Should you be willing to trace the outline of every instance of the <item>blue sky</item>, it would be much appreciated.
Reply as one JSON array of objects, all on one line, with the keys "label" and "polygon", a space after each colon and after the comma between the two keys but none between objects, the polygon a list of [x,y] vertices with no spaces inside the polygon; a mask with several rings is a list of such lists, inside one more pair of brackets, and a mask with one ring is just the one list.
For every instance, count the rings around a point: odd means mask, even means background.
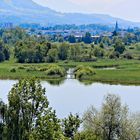
[{"label": "blue sky", "polygon": [[44,6],[46,6],[57,11],[66,12],[74,12],[91,13],[96,13],[109,14],[109,15],[125,19],[133,21],[137,21],[140,22],[140,0],[32,0]]}]

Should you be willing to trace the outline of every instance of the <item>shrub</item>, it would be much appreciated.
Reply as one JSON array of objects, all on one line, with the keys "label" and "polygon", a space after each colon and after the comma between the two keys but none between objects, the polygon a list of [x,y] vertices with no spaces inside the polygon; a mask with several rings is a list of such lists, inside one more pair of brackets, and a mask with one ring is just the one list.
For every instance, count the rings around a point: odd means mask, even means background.
[{"label": "shrub", "polygon": [[5,59],[4,53],[2,52],[0,52],[0,62],[3,62]]},{"label": "shrub", "polygon": [[131,53],[125,53],[123,56],[124,58],[129,59],[133,59],[133,57]]},{"label": "shrub", "polygon": [[23,67],[25,66],[20,66],[20,67],[17,68],[20,69],[22,70],[27,68]]},{"label": "shrub", "polygon": [[37,70],[33,67],[29,67],[25,70],[28,72],[32,71],[36,71]]},{"label": "shrub", "polygon": [[40,71],[47,71],[49,69],[47,67],[43,67],[38,70]]},{"label": "shrub", "polygon": [[47,71],[46,69],[46,74],[49,76],[58,76],[62,77],[65,76],[65,72],[66,73],[64,68],[61,67],[57,65],[49,65]]},{"label": "shrub", "polygon": [[104,55],[104,50],[103,49],[99,47],[95,47],[94,50],[94,55],[95,57],[102,58]]},{"label": "shrub", "polygon": [[129,49],[131,49],[131,50],[135,49],[134,46],[130,46]]},{"label": "shrub", "polygon": [[140,44],[138,43],[136,44],[135,45],[136,50],[140,51]]},{"label": "shrub", "polygon": [[87,77],[87,76],[91,76],[96,74],[94,69],[91,67],[85,66],[79,65],[81,66],[77,66],[74,72],[76,78],[81,79],[83,79]]},{"label": "shrub", "polygon": [[16,71],[15,67],[14,69],[13,67],[10,71],[10,72],[15,73]]},{"label": "shrub", "polygon": [[114,52],[114,51],[110,53],[109,58],[111,59],[115,59],[120,57],[120,56],[119,52]]}]

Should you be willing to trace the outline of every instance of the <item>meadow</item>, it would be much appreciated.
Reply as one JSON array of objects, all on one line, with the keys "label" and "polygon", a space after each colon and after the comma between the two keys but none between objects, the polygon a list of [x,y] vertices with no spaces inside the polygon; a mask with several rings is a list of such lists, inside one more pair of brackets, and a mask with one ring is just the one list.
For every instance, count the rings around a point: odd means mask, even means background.
[{"label": "meadow", "polygon": [[[140,85],[140,61],[138,60],[134,60],[116,59],[112,60],[108,59],[100,59],[95,62],[81,62],[65,61],[61,61],[54,64],[58,65],[66,70],[67,70],[70,68],[74,68],[79,65],[88,66],[92,67],[95,70],[96,74],[91,76],[83,77],[85,78],[81,79],[80,80],[85,83],[100,82],[114,84],[128,84]],[[57,75],[48,76],[45,71],[40,71],[40,69],[44,69],[53,64],[51,63],[43,63],[35,64],[37,63],[27,64],[29,63],[24,64],[16,63],[15,60],[9,60],[11,61],[6,61],[2,63],[0,63],[0,79],[17,79],[32,78],[36,78],[46,80],[60,80],[65,79],[65,76],[60,77]]]}]

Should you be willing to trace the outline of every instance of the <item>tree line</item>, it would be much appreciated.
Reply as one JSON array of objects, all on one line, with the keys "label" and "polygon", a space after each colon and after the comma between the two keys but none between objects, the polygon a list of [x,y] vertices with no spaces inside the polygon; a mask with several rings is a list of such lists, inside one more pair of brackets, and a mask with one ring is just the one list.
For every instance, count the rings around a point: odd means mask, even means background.
[{"label": "tree line", "polygon": [[[65,60],[69,61],[69,60],[73,61],[82,62],[95,61],[99,58],[107,58],[112,59],[116,58],[125,57],[125,54],[123,57],[123,54],[126,49],[124,44],[120,39],[116,39],[116,40],[112,46],[108,47],[105,46],[104,43],[101,43],[97,45],[91,43],[91,44],[78,43],[72,44],[66,42],[62,43],[56,43],[48,42],[45,38],[39,37],[37,38],[33,37],[29,37],[24,40],[17,41],[15,44],[14,51],[14,55],[18,62],[21,63],[34,63],[49,62],[65,61]],[[127,57],[128,59],[130,58],[128,57]]]},{"label": "tree line", "polygon": [[35,63],[48,62],[67,61],[75,61],[82,62],[95,61],[98,59],[102,58],[115,59],[119,58],[130,59],[139,59],[140,57],[140,56],[136,55],[135,54],[136,51],[139,51],[138,46],[139,48],[139,43],[137,43],[140,39],[138,31],[135,35],[131,32],[122,38],[118,37],[120,36],[115,36],[111,38],[105,37],[103,37],[93,41],[90,33],[86,33],[84,37],[82,39],[80,43],[77,43],[74,36],[70,35],[67,40],[60,42],[56,42],[58,41],[54,39],[52,40],[50,39],[44,35],[29,35],[25,30],[18,28],[14,29],[8,30],[0,30],[0,61],[9,60],[10,57],[14,57],[19,63]]},{"label": "tree line", "polygon": [[[117,95],[113,95],[109,94],[110,95],[105,96],[102,106],[100,110],[98,110],[92,106],[85,112],[81,119],[78,114],[74,115],[70,114],[68,117],[61,120],[57,117],[56,112],[49,106],[49,102],[45,94],[46,94],[45,89],[41,85],[39,81],[31,79],[33,80],[22,80],[15,84],[11,90],[8,95],[8,102],[7,104],[1,101],[0,102],[0,139],[3,140],[117,140],[138,140],[140,137],[140,130],[139,132],[140,124],[140,118],[139,114],[131,115],[130,114],[127,106],[122,105],[121,100]],[[81,125],[83,126],[81,130],[79,129]]]}]

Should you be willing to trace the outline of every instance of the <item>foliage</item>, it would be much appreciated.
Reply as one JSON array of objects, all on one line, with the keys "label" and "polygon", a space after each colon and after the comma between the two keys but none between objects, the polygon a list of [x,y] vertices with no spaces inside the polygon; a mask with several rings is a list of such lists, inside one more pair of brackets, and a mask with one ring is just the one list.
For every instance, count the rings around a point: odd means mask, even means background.
[{"label": "foliage", "polygon": [[[8,98],[8,104],[3,103],[5,102],[0,101],[0,139],[5,140],[66,140],[70,139],[77,140],[116,140],[114,139],[123,140],[135,140],[140,138],[139,128],[140,124],[140,114],[134,114],[130,115],[127,106],[123,106],[121,102],[120,97],[115,95],[110,94],[106,96],[102,106],[101,110],[96,110],[93,106],[86,111],[84,115],[82,121],[78,114],[74,115],[70,114],[68,117],[61,120],[57,118],[56,113],[49,107],[49,103],[47,98],[45,95],[45,89],[43,89],[39,81],[33,80],[22,80],[15,84],[9,93]],[[78,129],[83,121],[83,129],[79,132]]]},{"label": "foliage", "polygon": [[68,56],[68,53],[69,45],[65,43],[63,43],[59,46],[58,55],[60,60],[66,60]]},{"label": "foliage", "polygon": [[15,73],[16,71],[15,67],[14,69],[13,67],[10,71],[10,72]]},{"label": "foliage", "polygon": [[88,31],[82,39],[84,43],[88,44],[92,43],[92,40],[91,35]]},{"label": "foliage", "polygon": [[104,54],[104,50],[102,48],[98,47],[94,47],[94,51],[93,49],[94,53],[94,56],[99,58],[103,58]]},{"label": "foliage", "polygon": [[[52,62],[56,62],[60,60],[71,60],[84,62],[93,61],[97,58],[106,58],[110,52],[116,52],[116,53],[112,53],[109,58],[113,59],[116,58],[115,54],[117,53],[121,54],[125,54],[125,52],[131,53],[135,57],[132,59],[138,59],[139,57],[138,52],[139,54],[139,47],[140,35],[139,30],[135,29],[131,30],[128,30],[122,35],[118,33],[116,36],[101,36],[97,38],[92,35],[94,34],[90,32],[86,32],[86,28],[91,29],[95,28],[95,30],[99,28],[103,29],[103,30],[107,28],[105,26],[101,27],[100,25],[81,25],[77,27],[78,26],[72,25],[65,25],[61,26],[59,25],[55,27],[47,27],[47,29],[49,28],[55,30],[58,28],[62,29],[62,27],[70,29],[72,28],[81,29],[84,31],[83,36],[82,36],[77,39],[75,34],[74,36],[74,34],[66,36],[60,35],[55,34],[55,35],[46,36],[45,34],[36,34],[38,33],[35,28],[30,30],[30,34],[25,30],[20,28],[8,29],[1,29],[0,32],[0,62],[7,60],[14,56],[17,60],[17,62],[24,63],[31,63]],[[82,40],[84,42],[84,46],[82,42]],[[71,43],[66,43],[67,41]],[[133,52],[132,50],[131,48],[133,48]]]},{"label": "foliage", "polygon": [[65,69],[57,65],[49,65],[46,71],[46,74],[49,76],[55,76],[53,75],[63,77],[65,76]]},{"label": "foliage", "polygon": [[79,115],[76,114],[75,116],[71,114],[68,116],[68,118],[63,119],[62,122],[62,128],[64,135],[68,138],[69,138],[73,139],[75,134],[77,133],[79,126],[80,128],[81,121]]},{"label": "foliage", "polygon": [[114,47],[116,52],[119,52],[121,55],[125,50],[125,46],[122,41],[121,43],[121,40],[117,40],[115,43]]},{"label": "foliage", "polygon": [[88,77],[96,74],[94,69],[91,67],[87,66],[85,67],[81,65],[80,65],[76,67],[74,71],[74,73],[76,77],[76,78],[81,79],[85,79],[83,78]]},{"label": "foliage", "polygon": [[129,139],[133,140],[137,139],[138,133],[138,127],[134,122],[136,121],[131,119],[128,112],[128,108],[126,106],[122,106],[120,99],[118,96],[109,94],[105,98],[105,100],[102,106],[101,111],[97,111],[94,107],[92,107],[85,113],[84,118],[84,127],[85,131],[89,131],[94,133],[92,134],[95,135],[99,138],[97,139],[106,140],[112,140],[116,139],[121,140],[129,140]]},{"label": "foliage", "polygon": [[9,60],[10,56],[10,53],[8,47],[7,48],[2,40],[0,40],[0,62],[1,62],[5,60]]},{"label": "foliage", "polygon": [[53,48],[55,49],[51,49],[48,51],[47,58],[47,62],[50,62],[48,63],[52,62],[56,62],[58,59],[58,53],[57,49]]},{"label": "foliage", "polygon": [[54,140],[55,139],[62,135],[60,127],[59,120],[56,116],[54,111],[49,107],[49,103],[45,95],[45,89],[43,89],[39,81],[31,80],[21,80],[23,81],[19,81],[19,83],[15,84],[9,93],[8,97],[8,101],[7,110],[2,111],[4,109],[1,109],[2,126],[3,125],[5,125],[5,132],[3,129],[2,133],[6,132],[3,139],[16,140],[27,140],[32,139],[30,140],[50,139]]}]

